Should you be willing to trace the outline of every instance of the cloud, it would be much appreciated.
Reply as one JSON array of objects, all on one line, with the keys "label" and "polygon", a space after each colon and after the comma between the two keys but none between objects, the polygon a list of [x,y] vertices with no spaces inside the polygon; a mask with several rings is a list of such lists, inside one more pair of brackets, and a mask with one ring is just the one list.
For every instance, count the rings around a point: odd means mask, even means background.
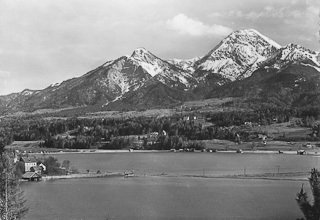
[{"label": "cloud", "polygon": [[224,26],[215,24],[210,26],[205,24],[201,21],[190,18],[183,14],[179,14],[174,17],[166,22],[168,28],[169,28],[176,31],[181,34],[193,36],[203,36],[210,35],[225,36],[231,33],[233,29]]}]

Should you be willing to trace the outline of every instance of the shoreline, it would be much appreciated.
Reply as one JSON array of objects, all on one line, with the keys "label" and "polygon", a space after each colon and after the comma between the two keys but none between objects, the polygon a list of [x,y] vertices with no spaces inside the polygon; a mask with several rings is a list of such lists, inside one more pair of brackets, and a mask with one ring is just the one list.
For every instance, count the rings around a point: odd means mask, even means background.
[{"label": "shoreline", "polygon": [[309,172],[295,172],[293,173],[273,173],[253,174],[237,174],[231,175],[233,174],[221,175],[202,175],[182,174],[183,175],[175,174],[169,174],[151,175],[149,176],[160,177],[173,177],[192,178],[196,178],[217,179],[227,179],[234,180],[232,179],[255,180],[266,180],[287,181],[308,181],[308,178],[310,174]]},{"label": "shoreline", "polygon": [[[168,174],[164,173],[160,174],[154,174],[134,175],[127,178],[149,177],[154,178],[159,178],[163,177],[168,178],[194,178],[217,179],[232,179],[255,180],[265,180],[288,181],[307,181],[310,174],[309,172],[290,172],[286,173],[272,173],[250,174],[241,174],[209,175],[187,174]],[[118,172],[106,172],[102,173],[85,173],[65,175],[47,176],[43,176],[42,179],[43,181],[56,180],[69,179],[92,178],[118,177],[125,178],[125,174]]]},{"label": "shoreline", "polygon": [[103,173],[81,173],[77,174],[63,175],[58,175],[42,176],[42,180],[46,181],[49,180],[54,180],[67,179],[71,179],[88,178],[95,178],[112,177],[116,177],[125,176],[121,173],[117,172],[105,172]]},{"label": "shoreline", "polygon": [[[173,152],[169,150],[131,150],[133,151],[125,150],[88,150],[86,149],[82,150],[83,149],[76,151],[61,151],[57,152],[39,153],[33,153],[31,154],[40,155],[47,155],[68,154],[102,154],[107,153],[105,154],[112,153],[208,153],[212,154],[217,153],[237,153],[237,150],[218,150],[215,152],[203,152],[199,151],[191,152],[178,152],[180,151]],[[240,154],[281,154],[298,155],[297,151],[293,151],[265,150],[243,150]],[[320,152],[311,150],[306,152],[305,156],[306,155],[310,155],[319,156],[320,158]]]}]

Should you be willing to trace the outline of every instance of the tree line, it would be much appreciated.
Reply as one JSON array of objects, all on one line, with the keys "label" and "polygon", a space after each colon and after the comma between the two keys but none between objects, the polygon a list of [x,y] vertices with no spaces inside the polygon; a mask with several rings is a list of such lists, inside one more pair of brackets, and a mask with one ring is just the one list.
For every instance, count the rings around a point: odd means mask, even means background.
[{"label": "tree line", "polygon": [[[144,147],[163,148],[186,145],[187,141],[194,141],[216,139],[221,139],[237,141],[239,135],[243,141],[250,141],[250,138],[255,135],[252,130],[244,129],[244,124],[249,123],[259,125],[265,125],[276,123],[288,122],[291,118],[297,118],[295,125],[309,127],[313,130],[309,140],[320,140],[320,125],[313,123],[320,119],[320,107],[314,107],[312,108],[287,109],[281,108],[270,108],[251,111],[211,112],[195,112],[188,114],[180,114],[164,117],[105,118],[84,118],[52,119],[50,120],[36,116],[30,116],[22,118],[5,118],[1,120],[0,135],[7,137],[7,142],[18,141],[41,141],[41,147],[53,148],[86,149],[93,147],[97,147],[117,149],[127,147],[133,142],[129,137],[133,135],[142,136],[140,141]],[[200,120],[187,120],[183,117],[191,115],[202,119]],[[145,136],[156,132],[159,134],[156,140]],[[166,136],[159,135],[165,130]],[[283,140],[287,140],[284,136]]]}]

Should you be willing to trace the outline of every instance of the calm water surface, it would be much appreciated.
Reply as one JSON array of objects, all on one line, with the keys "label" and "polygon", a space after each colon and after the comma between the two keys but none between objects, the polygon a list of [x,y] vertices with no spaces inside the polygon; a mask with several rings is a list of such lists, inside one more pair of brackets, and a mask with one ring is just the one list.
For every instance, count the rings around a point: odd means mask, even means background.
[{"label": "calm water surface", "polygon": [[[302,216],[295,202],[296,193],[300,190],[303,181],[248,180],[162,177],[153,177],[144,176],[123,179],[119,177],[88,179],[79,179],[23,183],[22,187],[25,191],[28,206],[30,210],[26,218],[27,220],[40,219],[46,220],[57,219],[102,219],[130,219],[134,220],[147,219],[167,220],[172,219],[284,219],[295,219]],[[280,172],[301,171],[308,171],[313,167],[320,167],[319,158],[310,156],[255,154],[225,154],[185,153],[117,153],[113,154],[71,154],[57,155],[60,161],[68,158],[74,166],[84,170],[118,171],[131,170],[142,173],[203,174],[238,174],[244,173],[244,166],[247,173],[277,172],[277,166],[280,166]],[[308,186],[306,181],[304,186]]]},{"label": "calm water surface", "polygon": [[61,162],[64,160],[71,160],[71,165],[81,170],[89,170],[94,171],[98,170],[103,171],[117,171],[122,172],[126,170],[135,170],[136,173],[161,173],[184,174],[202,174],[204,169],[205,174],[243,174],[246,167],[246,173],[267,173],[278,172],[278,165],[280,172],[310,171],[314,167],[320,167],[320,157],[282,154],[246,154],[224,153],[109,153],[99,154],[96,153],[92,154],[63,154],[53,155]]}]

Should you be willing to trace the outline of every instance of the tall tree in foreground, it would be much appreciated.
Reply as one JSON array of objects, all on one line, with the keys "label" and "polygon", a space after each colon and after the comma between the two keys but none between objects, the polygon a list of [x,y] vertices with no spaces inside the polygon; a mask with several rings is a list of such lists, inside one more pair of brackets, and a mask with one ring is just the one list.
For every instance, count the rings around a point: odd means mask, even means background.
[{"label": "tall tree in foreground", "polygon": [[16,167],[14,166],[13,159],[14,154],[6,151],[4,149],[5,144],[4,144],[3,140],[0,140],[0,171],[1,175],[0,184],[0,220],[18,220],[24,217],[28,210],[24,204],[26,201],[24,198],[24,192],[20,189],[19,184],[19,180],[17,176],[15,171]]},{"label": "tall tree in foreground", "polygon": [[307,193],[303,190],[303,185],[301,189],[301,190],[297,195],[297,196],[296,200],[306,220],[320,220],[320,173],[317,169],[313,168],[311,171],[311,176],[309,177],[309,181],[311,189],[313,196],[313,203],[311,204],[308,198],[308,197]]}]

